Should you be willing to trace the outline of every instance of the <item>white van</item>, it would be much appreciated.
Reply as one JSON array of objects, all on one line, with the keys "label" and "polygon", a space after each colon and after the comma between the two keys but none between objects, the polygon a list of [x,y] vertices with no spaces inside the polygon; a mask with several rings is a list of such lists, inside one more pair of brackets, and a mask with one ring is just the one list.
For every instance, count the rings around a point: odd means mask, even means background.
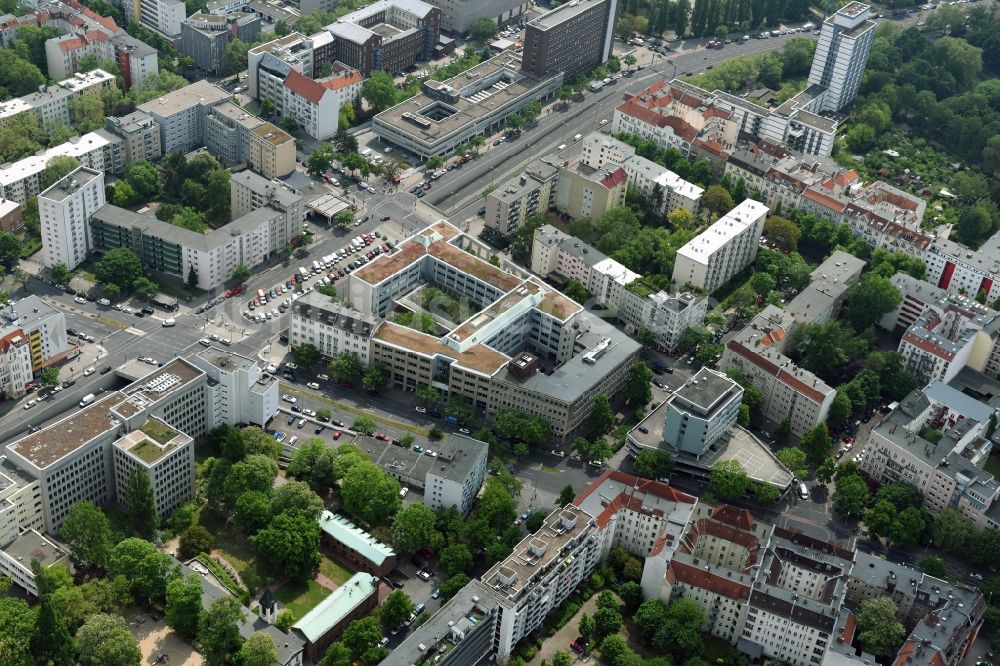
[{"label": "white van", "polygon": [[96,398],[95,394],[90,393],[83,397],[78,406],[82,408],[94,402]]},{"label": "white van", "polygon": [[368,148],[362,150],[360,154],[364,157],[368,158],[367,157],[372,154],[372,149]]},{"label": "white van", "polygon": [[807,486],[803,483],[799,483],[799,495],[801,499],[805,500],[809,499],[809,492]]},{"label": "white van", "polygon": [[98,299],[97,303],[102,306],[108,307],[111,305],[111,301],[109,299],[105,298],[100,298],[102,299]]},{"label": "white van", "polygon": [[582,134],[575,134],[573,140],[575,141],[579,141],[581,138],[582,140]]},{"label": "white van", "polygon": [[162,322],[162,327],[173,327],[177,324],[176,323],[174,318],[168,318]]}]

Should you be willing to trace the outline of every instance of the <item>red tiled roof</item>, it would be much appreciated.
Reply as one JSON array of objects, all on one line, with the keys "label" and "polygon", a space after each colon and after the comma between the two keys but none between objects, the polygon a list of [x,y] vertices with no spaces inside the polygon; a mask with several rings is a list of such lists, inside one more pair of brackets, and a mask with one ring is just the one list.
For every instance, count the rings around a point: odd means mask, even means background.
[{"label": "red tiled roof", "polygon": [[673,129],[676,134],[688,142],[692,141],[697,136],[697,130],[691,125],[680,118],[673,116],[666,116],[665,124]]},{"label": "red tiled roof", "polygon": [[627,175],[623,168],[619,167],[618,169],[602,179],[601,182],[607,189],[612,189],[627,180]]},{"label": "red tiled roof", "polygon": [[817,203],[837,212],[843,212],[846,208],[847,205],[829,196],[823,194],[811,188],[807,188],[803,193],[803,196]]},{"label": "red tiled roof", "polygon": [[755,523],[754,517],[750,511],[738,508],[727,504],[724,504],[717,507],[712,514],[713,519],[744,531],[750,531]]},{"label": "red tiled roof", "polygon": [[858,173],[852,169],[845,171],[839,171],[833,178],[834,183],[841,186],[849,185],[858,179]]},{"label": "red tiled roof", "polygon": [[706,141],[698,139],[695,139],[694,144],[698,146],[707,152],[711,153],[721,158],[727,158],[729,153],[722,144],[717,141]]},{"label": "red tiled roof", "polygon": [[120,29],[112,17],[106,17],[100,15],[86,7],[75,0],[71,0],[67,3],[75,9],[79,10],[85,15],[102,25],[113,32],[116,32]]},{"label": "red tiled roof", "polygon": [[749,599],[751,588],[745,585],[680,561],[675,560],[670,563],[666,579],[671,582],[678,581],[700,589],[705,589],[713,593],[735,600],[745,601]]},{"label": "red tiled roof", "polygon": [[[634,476],[615,470],[610,470],[605,472],[592,483],[573,501],[574,505],[579,507],[590,495],[598,490],[606,480],[610,479],[632,489],[635,493],[630,495],[625,492],[621,492],[606,504],[604,510],[595,518],[601,527],[605,526],[613,514],[623,507],[627,507],[637,512],[650,513],[642,509],[643,505],[642,498],[635,496],[651,494],[674,502],[694,504],[696,499],[661,482]],[[651,512],[655,515],[659,515],[659,510]]]},{"label": "red tiled roof", "polygon": [[708,119],[714,117],[718,117],[723,119],[727,119],[731,118],[732,114],[728,111],[714,106],[710,106],[703,114],[703,118]]},{"label": "red tiled roof", "polygon": [[21,329],[18,328],[12,331],[0,339],[0,353],[6,353],[11,347],[16,339],[20,339],[22,342],[26,342],[27,338]]},{"label": "red tiled roof", "polygon": [[903,335],[903,340],[921,350],[934,355],[938,357],[949,361],[953,359],[954,354],[944,350],[925,339],[916,336],[909,332]]},{"label": "red tiled roof", "polygon": [[75,39],[66,40],[59,42],[59,46],[60,50],[64,52],[82,48],[85,44],[84,40],[80,38],[73,38]]},{"label": "red tiled roof", "polygon": [[295,70],[291,70],[284,81],[285,87],[314,104],[319,102],[324,94],[325,88],[317,82],[307,77]]},{"label": "red tiled roof", "polygon": [[852,644],[857,624],[855,617],[850,611],[847,611],[847,615],[842,632],[838,639],[843,644],[848,645]]},{"label": "red tiled roof", "polygon": [[85,34],[86,39],[90,41],[106,42],[110,40],[110,38],[105,32],[98,30],[88,30]]},{"label": "red tiled roof", "polygon": [[748,348],[736,340],[730,340],[726,346],[733,351],[763,371],[775,377],[790,387],[810,398],[815,402],[821,403],[825,398],[824,394],[812,387],[759,354]]},{"label": "red tiled roof", "polygon": [[361,81],[362,79],[361,73],[356,71],[350,74],[329,79],[322,82],[321,86],[332,90],[336,90]]}]

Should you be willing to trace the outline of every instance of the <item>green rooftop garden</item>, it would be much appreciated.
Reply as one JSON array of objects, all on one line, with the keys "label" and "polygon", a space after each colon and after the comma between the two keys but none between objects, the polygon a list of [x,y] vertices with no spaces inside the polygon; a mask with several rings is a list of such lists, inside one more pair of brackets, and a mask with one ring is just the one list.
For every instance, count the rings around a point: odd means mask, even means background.
[{"label": "green rooftop garden", "polygon": [[143,433],[150,437],[161,444],[165,444],[175,437],[179,433],[162,422],[152,419],[148,419],[140,429]]},{"label": "green rooftop garden", "polygon": [[154,463],[176,447],[174,445],[158,446],[148,439],[144,439],[130,448],[130,451],[135,455],[148,464]]}]

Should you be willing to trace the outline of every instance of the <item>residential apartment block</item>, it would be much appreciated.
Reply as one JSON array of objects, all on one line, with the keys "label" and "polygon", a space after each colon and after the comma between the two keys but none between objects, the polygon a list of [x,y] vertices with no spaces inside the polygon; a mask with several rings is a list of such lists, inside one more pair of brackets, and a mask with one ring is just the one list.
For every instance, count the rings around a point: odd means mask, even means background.
[{"label": "residential apartment block", "polygon": [[835,318],[846,299],[848,290],[859,280],[866,262],[844,251],[836,250],[810,274],[810,283],[786,305],[785,310],[796,323],[808,323],[817,324],[827,322]]},{"label": "residential apartment block", "polygon": [[613,208],[624,205],[628,184],[628,180],[625,170],[620,166],[611,166],[595,169],[581,160],[572,160],[561,166],[559,174],[559,182],[556,194],[556,208],[573,218],[599,219]]},{"label": "residential apartment block", "polygon": [[528,22],[525,29],[522,70],[538,78],[561,72],[568,81],[606,62],[610,54],[618,5],[617,0],[581,0],[559,6]]},{"label": "residential apartment block", "polygon": [[43,86],[36,92],[0,103],[0,126],[9,126],[12,120],[26,113],[33,114],[42,128],[47,130],[57,123],[69,127],[72,123],[71,106],[86,95],[100,100],[103,91],[116,87],[116,77],[101,69],[95,69],[85,73],[78,73],[53,85]]},{"label": "residential apartment block", "polygon": [[289,320],[289,346],[296,347],[307,344],[314,346],[324,357],[333,358],[347,352],[356,353],[360,359],[369,359],[372,332],[381,320],[371,315],[366,315],[317,291],[313,291],[292,302]]},{"label": "residential apartment block", "polygon": [[456,147],[469,141],[473,136],[490,134],[501,129],[510,115],[520,111],[531,101],[537,100],[543,103],[555,98],[563,82],[563,73],[557,72],[535,75],[521,67],[522,56],[512,51],[505,51],[446,81],[424,81],[421,94],[378,114],[372,120],[372,131],[382,140],[411,152],[422,159],[450,154]]},{"label": "residential apartment block", "polygon": [[225,164],[248,164],[252,169],[270,179],[286,176],[294,170],[296,162],[295,140],[286,131],[249,113],[232,102],[226,101],[209,108],[205,120],[204,145]]},{"label": "residential apartment block", "polygon": [[526,165],[523,172],[490,192],[486,198],[485,226],[501,235],[506,236],[517,231],[531,215],[543,213],[556,207],[556,201],[561,163],[554,155],[533,160]]},{"label": "residential apartment block", "polygon": [[549,225],[543,225],[534,232],[530,267],[533,272],[559,285],[575,278],[581,282],[596,301],[615,313],[630,335],[644,328],[652,331],[658,347],[664,350],[672,350],[688,327],[701,324],[707,311],[707,298],[686,292],[671,295],[663,291],[650,288],[639,275],[585,243]]},{"label": "residential apartment block", "polygon": [[677,450],[700,458],[723,437],[727,435],[736,423],[743,394],[743,387],[723,374],[708,368],[703,368],[666,399],[666,414],[663,427],[663,441]]},{"label": "residential apartment block", "polygon": [[[600,320],[585,313],[582,307],[533,278],[496,267],[473,253],[486,256],[487,249],[446,222],[438,222],[399,244],[396,252],[378,258],[351,274],[348,293],[356,313],[347,317],[362,324],[384,318],[395,308],[406,309],[409,294],[429,282],[475,304],[467,320],[451,322],[452,329],[439,338],[386,320],[373,325],[365,362],[382,364],[389,371],[391,384],[405,388],[433,385],[450,395],[461,395],[489,414],[499,409],[516,409],[546,419],[559,439],[570,436],[586,419],[598,394],[612,395],[619,390],[638,354],[639,345]],[[292,309],[292,336],[310,336],[312,331],[337,338],[329,343],[330,350],[351,340],[355,324],[350,335],[340,325],[311,323],[312,310]],[[322,319],[341,314],[314,304],[310,306],[329,311]]]},{"label": "residential apartment block", "polygon": [[199,147],[204,144],[205,120],[209,108],[224,101],[231,101],[231,95],[221,88],[206,81],[201,80],[143,104],[137,108],[154,119],[159,126],[161,141],[161,152],[165,154],[171,152],[184,152]]},{"label": "residential apartment block", "polygon": [[800,437],[818,424],[825,421],[837,391],[817,376],[793,363],[783,351],[796,321],[790,314],[773,305],[768,305],[740,332],[727,342],[719,366],[721,371],[738,370],[763,396],[762,415],[770,421],[780,423],[787,418],[793,435]]},{"label": "residential apartment block", "polygon": [[238,39],[247,44],[253,44],[259,39],[261,19],[256,14],[238,12],[225,15],[220,15],[198,12],[186,18],[181,24],[180,38],[178,49],[181,53],[192,58],[200,69],[215,74],[220,73],[224,66],[224,57],[226,45],[232,40]]},{"label": "residential apartment block", "polygon": [[85,260],[93,248],[89,222],[94,213],[106,204],[103,172],[79,167],[38,195],[37,199],[43,247],[43,263],[50,267],[61,263],[72,270]]},{"label": "residential apartment block", "polygon": [[1000,233],[994,235],[977,250],[970,249],[959,243],[943,238],[936,238],[928,248],[924,257],[928,282],[953,294],[964,294],[974,297],[983,292],[988,303],[995,303],[1000,297]]},{"label": "residential apartment block", "polygon": [[[6,399],[17,399],[25,395],[28,383],[32,381],[33,377],[31,352],[27,335],[18,327],[5,327],[0,332],[0,394]],[[2,530],[0,530],[0,540],[2,540]]]},{"label": "residential apartment block", "polygon": [[105,117],[105,129],[123,139],[123,156],[126,167],[142,160],[153,162],[162,156],[159,126],[152,117],[141,111],[136,111],[121,117]]},{"label": "residential apartment block", "polygon": [[810,88],[820,89],[813,94],[821,95],[821,102],[810,105],[813,112],[838,112],[852,103],[856,95],[874,37],[876,25],[874,21],[869,19],[870,6],[855,1],[847,4],[823,22],[808,80]]},{"label": "residential apartment block", "polygon": [[725,172],[732,180],[743,179],[750,191],[758,194],[771,210],[793,208],[812,213],[837,225],[846,225],[872,248],[904,253],[922,259],[935,237],[921,227],[927,203],[879,180],[864,185],[855,170],[843,168],[830,159],[797,154],[765,140],[755,145],[734,151],[726,164]]},{"label": "residential apartment block", "polygon": [[57,156],[71,156],[80,161],[81,166],[97,172],[120,174],[125,169],[124,143],[122,139],[114,134],[105,130],[98,130],[72,139],[66,143],[50,148],[42,153],[27,157],[0,169],[0,196],[24,205],[30,198],[41,193],[41,175],[50,160]]},{"label": "residential apartment block", "polygon": [[712,293],[753,262],[756,256],[767,212],[766,205],[747,198],[732,210],[678,250],[673,273],[673,281],[680,286],[689,284]]},{"label": "residential apartment block", "polygon": [[[48,304],[39,297],[32,295],[12,302],[0,310],[0,328],[5,338],[13,332],[17,338],[22,336],[26,338],[30,355],[30,371],[35,374],[45,366],[57,363],[65,359],[70,348],[66,331],[65,317],[62,311]],[[19,358],[16,363],[23,371],[23,359]]]},{"label": "residential apartment block", "polygon": [[936,379],[948,383],[966,366],[995,377],[1000,373],[1000,313],[964,296],[947,295],[930,305],[907,329],[900,341],[898,350],[904,359],[904,366],[923,384]]},{"label": "residential apartment block", "polygon": [[943,289],[905,273],[896,273],[890,280],[893,285],[900,293],[902,299],[898,307],[885,314],[880,322],[880,327],[892,333],[898,326],[906,330],[934,304],[947,296],[947,292]]}]

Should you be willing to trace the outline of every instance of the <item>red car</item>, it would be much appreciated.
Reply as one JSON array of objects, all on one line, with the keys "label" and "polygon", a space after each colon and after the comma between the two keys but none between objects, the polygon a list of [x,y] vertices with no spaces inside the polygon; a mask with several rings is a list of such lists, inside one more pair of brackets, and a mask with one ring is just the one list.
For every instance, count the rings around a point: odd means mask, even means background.
[{"label": "red car", "polygon": [[342,432],[336,429],[333,433],[333,439],[336,440],[340,438],[342,434]]},{"label": "red car", "polygon": [[384,433],[380,432],[375,435],[375,438],[381,441],[389,441],[389,437]]}]

